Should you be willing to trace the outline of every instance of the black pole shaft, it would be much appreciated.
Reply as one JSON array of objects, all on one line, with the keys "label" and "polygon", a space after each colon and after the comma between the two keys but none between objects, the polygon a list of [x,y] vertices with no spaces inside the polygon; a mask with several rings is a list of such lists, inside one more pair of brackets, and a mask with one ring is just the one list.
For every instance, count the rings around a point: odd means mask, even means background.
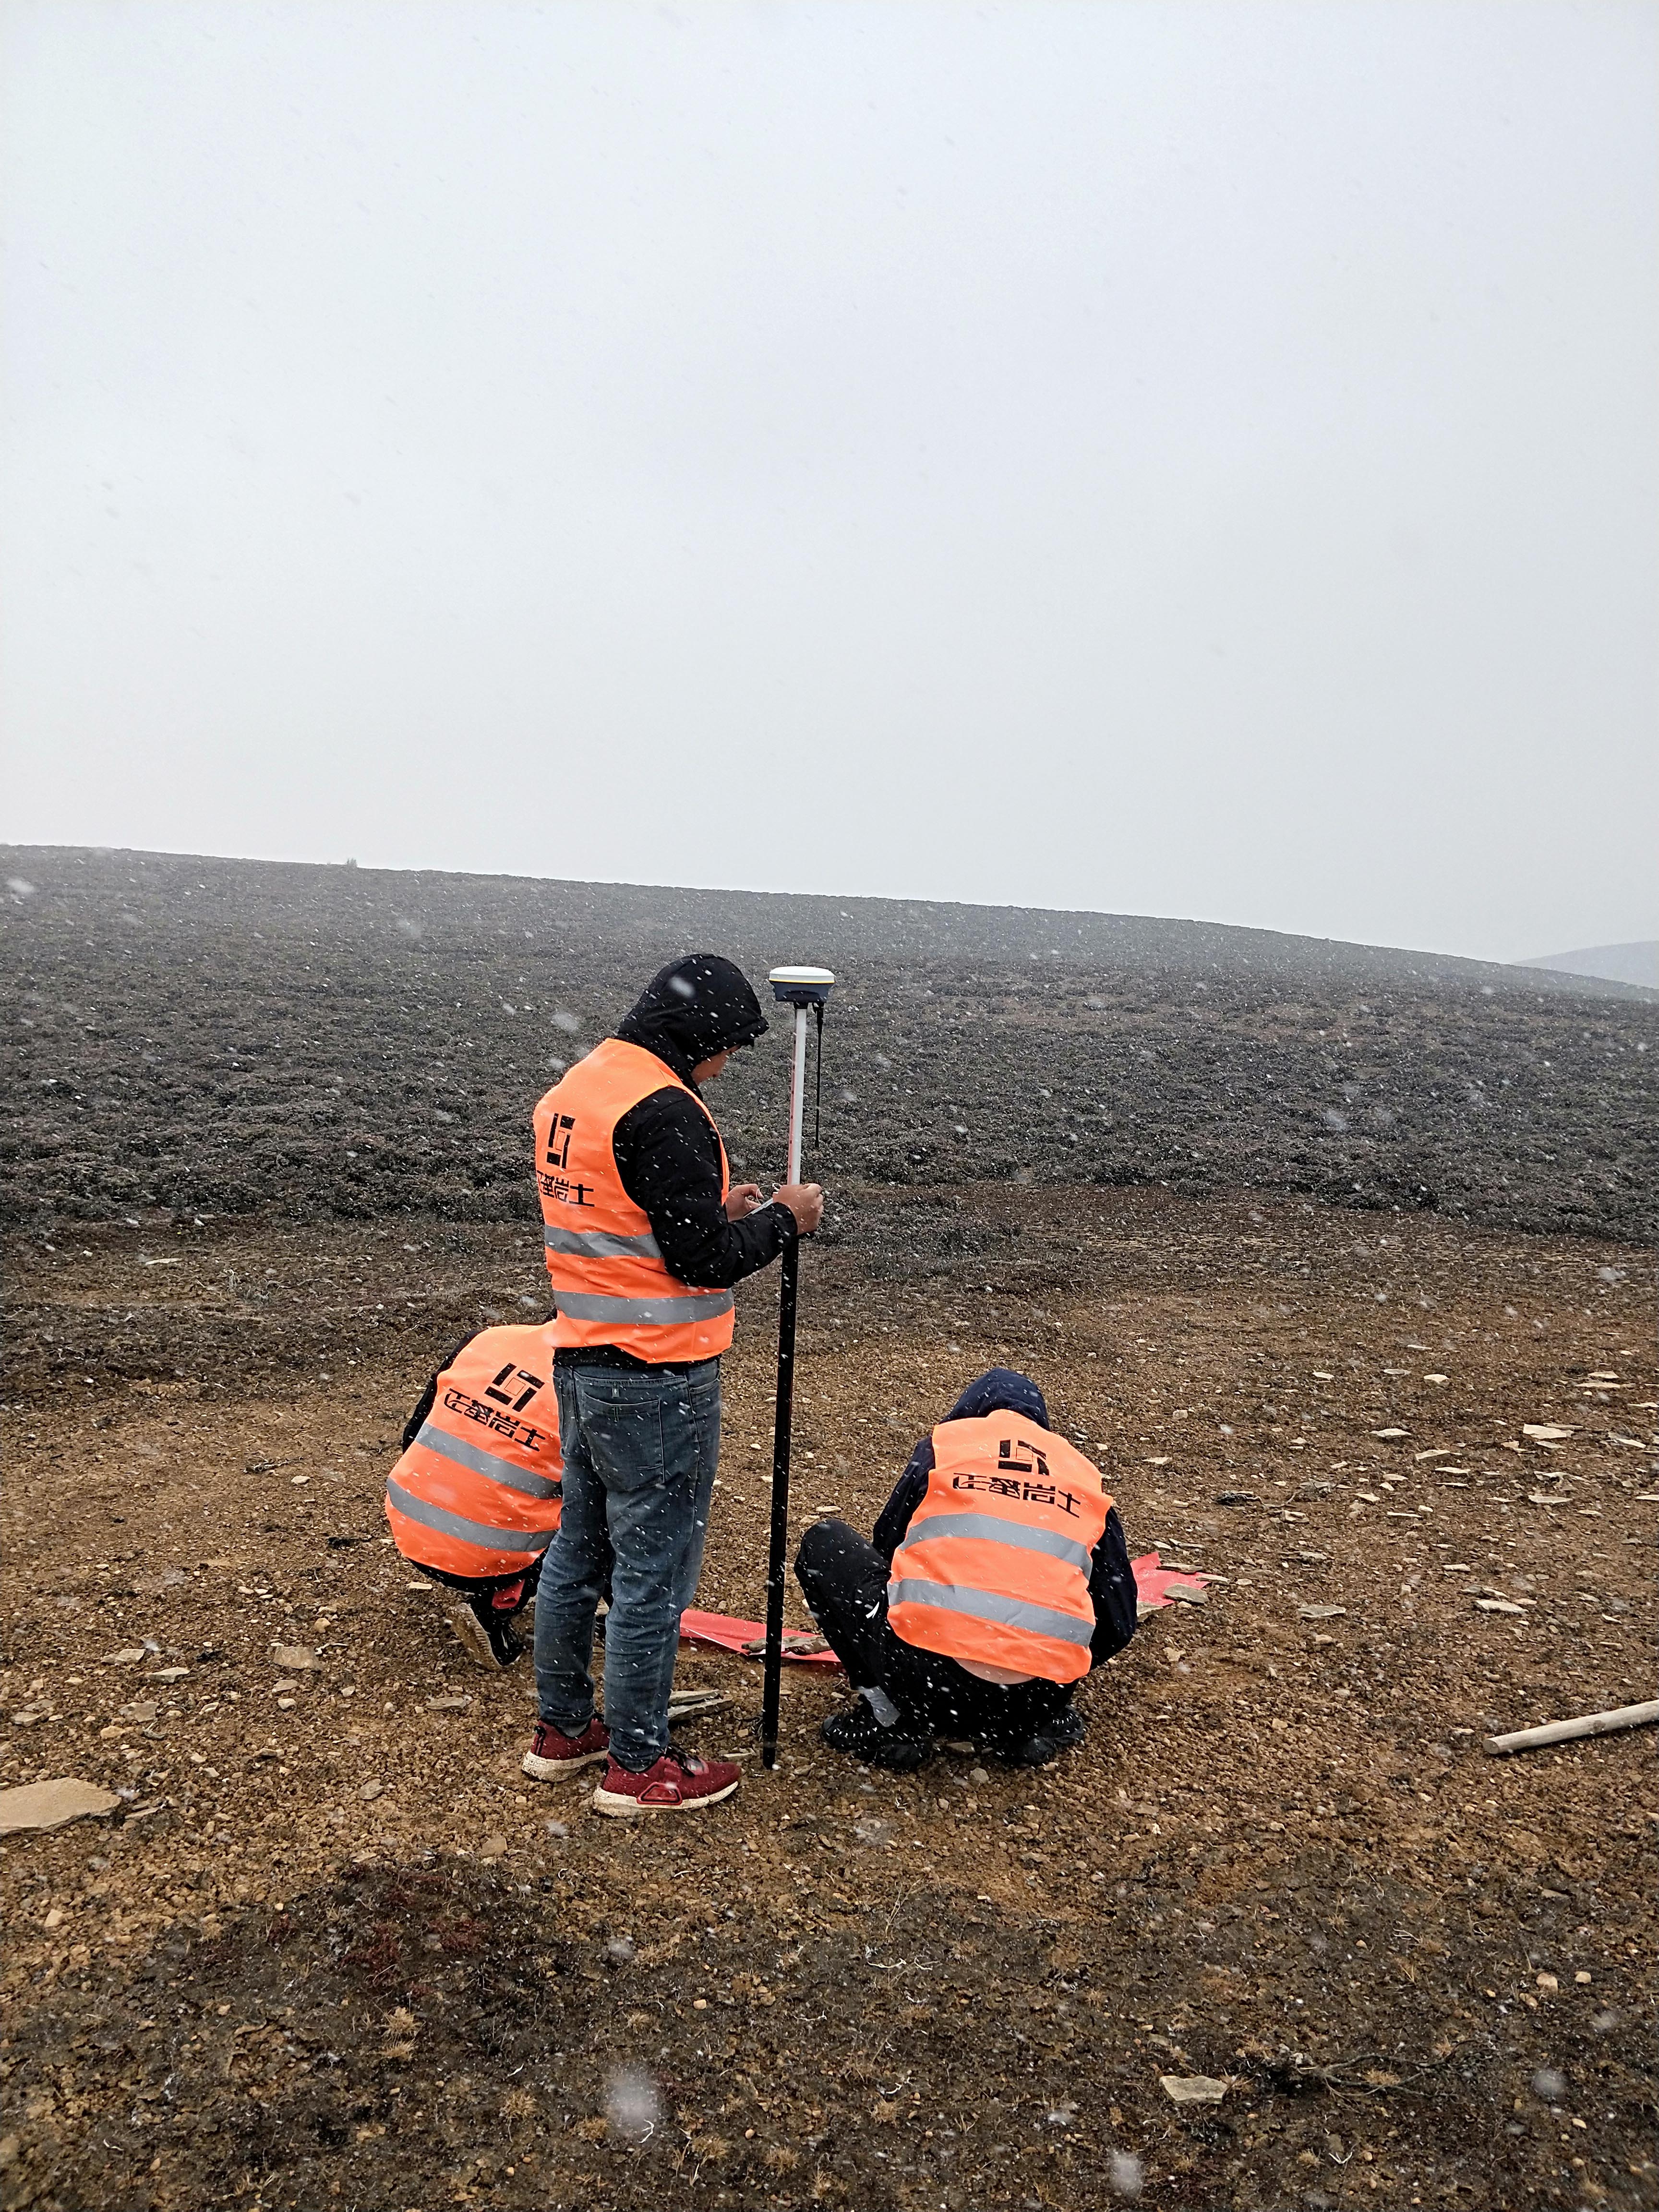
[{"label": "black pole shaft", "polygon": [[781,1261],[780,1312],[769,1572],[768,1577],[762,1736],[763,1763],[769,1770],[776,1765],[781,1702],[781,1647],[788,1527],[788,1504],[799,1241],[792,1238]]}]

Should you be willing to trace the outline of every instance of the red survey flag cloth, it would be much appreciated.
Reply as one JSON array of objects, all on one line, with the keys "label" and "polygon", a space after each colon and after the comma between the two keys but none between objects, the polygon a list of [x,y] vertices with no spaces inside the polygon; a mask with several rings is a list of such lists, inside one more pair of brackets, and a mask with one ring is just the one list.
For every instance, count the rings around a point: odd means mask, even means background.
[{"label": "red survey flag cloth", "polygon": [[[683,1639],[754,1656],[761,1656],[764,1647],[765,1623],[688,1608],[681,1616],[678,1632]],[[782,1656],[787,1660],[839,1665],[835,1655],[813,1631],[786,1628],[783,1637]]]},{"label": "red survey flag cloth", "polygon": [[1158,1552],[1153,1551],[1133,1561],[1139,1606],[1156,1608],[1172,1602],[1167,1594],[1173,1586],[1202,1590],[1206,1586],[1207,1577],[1161,1567]]},{"label": "red survey flag cloth", "polygon": [[[680,1616],[679,1632],[682,1639],[757,1657],[764,1650],[764,1622],[689,1608]],[[1173,1586],[1198,1589],[1205,1588],[1206,1577],[1162,1567],[1157,1551],[1133,1561],[1139,1606],[1155,1608],[1171,1603],[1167,1593]],[[805,1663],[838,1665],[836,1656],[812,1632],[790,1628],[783,1632],[783,1659]]]}]

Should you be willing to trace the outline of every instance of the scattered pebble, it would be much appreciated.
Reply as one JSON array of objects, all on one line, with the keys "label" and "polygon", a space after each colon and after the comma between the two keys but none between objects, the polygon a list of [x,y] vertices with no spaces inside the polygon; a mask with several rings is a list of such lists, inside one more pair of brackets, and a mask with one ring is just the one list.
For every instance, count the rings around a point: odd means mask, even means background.
[{"label": "scattered pebble", "polygon": [[1224,2099],[1230,2085],[1226,2080],[1203,2075],[1178,2076],[1159,2075],[1160,2086],[1171,2100],[1181,2105],[1203,2105],[1219,2104]]}]

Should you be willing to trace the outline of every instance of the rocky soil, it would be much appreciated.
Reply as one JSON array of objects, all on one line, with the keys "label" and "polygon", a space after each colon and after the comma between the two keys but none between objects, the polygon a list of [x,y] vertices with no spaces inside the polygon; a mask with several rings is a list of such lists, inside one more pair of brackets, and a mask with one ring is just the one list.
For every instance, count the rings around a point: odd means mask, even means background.
[{"label": "rocky soil", "polygon": [[[1654,1391],[1644,1258],[1618,1245],[1500,1235],[1418,1213],[1382,1223],[1295,1200],[1195,1202],[1155,1192],[998,1185],[847,1194],[860,1234],[810,1255],[793,1519],[830,1507],[867,1526],[912,1442],[975,1370],[1001,1359],[1040,1376],[1060,1425],[1105,1464],[1133,1544],[1213,1575],[1207,1604],[1160,1611],[1086,1690],[1087,1743],[1035,1776],[948,1753],[914,1780],[866,1773],[823,1751],[815,1725],[841,1695],[830,1669],[792,1672],[781,1771],[756,1765],[757,1668],[687,1651],[681,1675],[730,1695],[696,1740],[745,1757],[738,1799],[692,1823],[611,1824],[517,1773],[532,1686],[472,1669],[381,1534],[380,1480],[430,1358],[471,1320],[540,1306],[534,1237],[509,1224],[78,1225],[15,1246],[3,1778],[77,1774],[124,1792],[118,1815],[0,1845],[8,1929],[5,2172],[13,2204],[60,2208],[592,2206],[1055,2207],[1133,2200],[1156,2206],[1653,2205],[1651,1736],[1619,1736],[1499,1763],[1481,1753],[1486,1731],[1632,1699],[1650,1686]],[[744,1292],[704,1602],[752,1613],[760,1601],[769,1465],[769,1286]],[[1219,2105],[1177,2106],[1162,2076],[1224,2081]],[[1552,1451],[1524,1424],[1571,1430]]]},{"label": "rocky soil", "polygon": [[[499,2207],[1191,2208],[1654,2207],[1652,1733],[1491,1760],[1486,1734],[1650,1694],[1656,1401],[1652,1333],[1653,996],[1193,925],[14,851],[9,949],[22,994],[1,1164],[10,1212],[0,1786],[72,1775],[118,1793],[112,1815],[0,1842],[7,2014],[0,2163],[7,2203],[50,2212]],[[836,964],[822,1156],[832,1212],[805,1263],[793,1521],[831,1510],[867,1528],[916,1436],[993,1361],[1034,1373],[1064,1430],[1104,1465],[1133,1546],[1210,1576],[1206,1602],[1158,1611],[1083,1693],[1087,1742],[1038,1774],[945,1750],[915,1778],[867,1773],[823,1749],[816,1728],[844,1693],[833,1668],[791,1670],[780,1771],[757,1763],[757,1667],[686,1650],[681,1676],[727,1695],[692,1740],[744,1759],[739,1796],[694,1822],[610,1823],[518,1771],[534,1702],[527,1670],[479,1674],[386,1539],[380,1498],[403,1420],[436,1358],[467,1326],[546,1310],[524,1149],[535,1093],[615,1017],[655,962],[695,944]],[[761,1603],[770,1463],[772,1282],[744,1287],[702,1604],[752,1614]],[[752,1176],[776,1170],[782,1056],[772,1037],[710,1097]],[[1220,2101],[1177,2104],[1163,2082],[1203,2075]]]}]

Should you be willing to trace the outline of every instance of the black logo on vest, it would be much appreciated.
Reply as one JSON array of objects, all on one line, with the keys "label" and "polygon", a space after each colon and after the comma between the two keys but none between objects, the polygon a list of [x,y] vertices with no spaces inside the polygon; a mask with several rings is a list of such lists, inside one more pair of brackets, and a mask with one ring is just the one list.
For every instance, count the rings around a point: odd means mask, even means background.
[{"label": "black logo on vest", "polygon": [[1049,1472],[1046,1458],[1041,1449],[1023,1438],[1012,1439],[1004,1438],[999,1442],[998,1472],[1027,1474],[1035,1473],[1046,1479]]},{"label": "black logo on vest", "polygon": [[562,1170],[568,1166],[568,1158],[574,1118],[568,1115],[556,1115],[550,1120],[545,1153],[545,1164],[550,1168]]},{"label": "black logo on vest", "polygon": [[[486,1386],[485,1395],[516,1413],[522,1412],[538,1393],[545,1386],[544,1378],[540,1378],[520,1368],[517,1369],[510,1362],[496,1374],[491,1383]],[[520,1382],[527,1386],[517,1395],[513,1395]]]}]

